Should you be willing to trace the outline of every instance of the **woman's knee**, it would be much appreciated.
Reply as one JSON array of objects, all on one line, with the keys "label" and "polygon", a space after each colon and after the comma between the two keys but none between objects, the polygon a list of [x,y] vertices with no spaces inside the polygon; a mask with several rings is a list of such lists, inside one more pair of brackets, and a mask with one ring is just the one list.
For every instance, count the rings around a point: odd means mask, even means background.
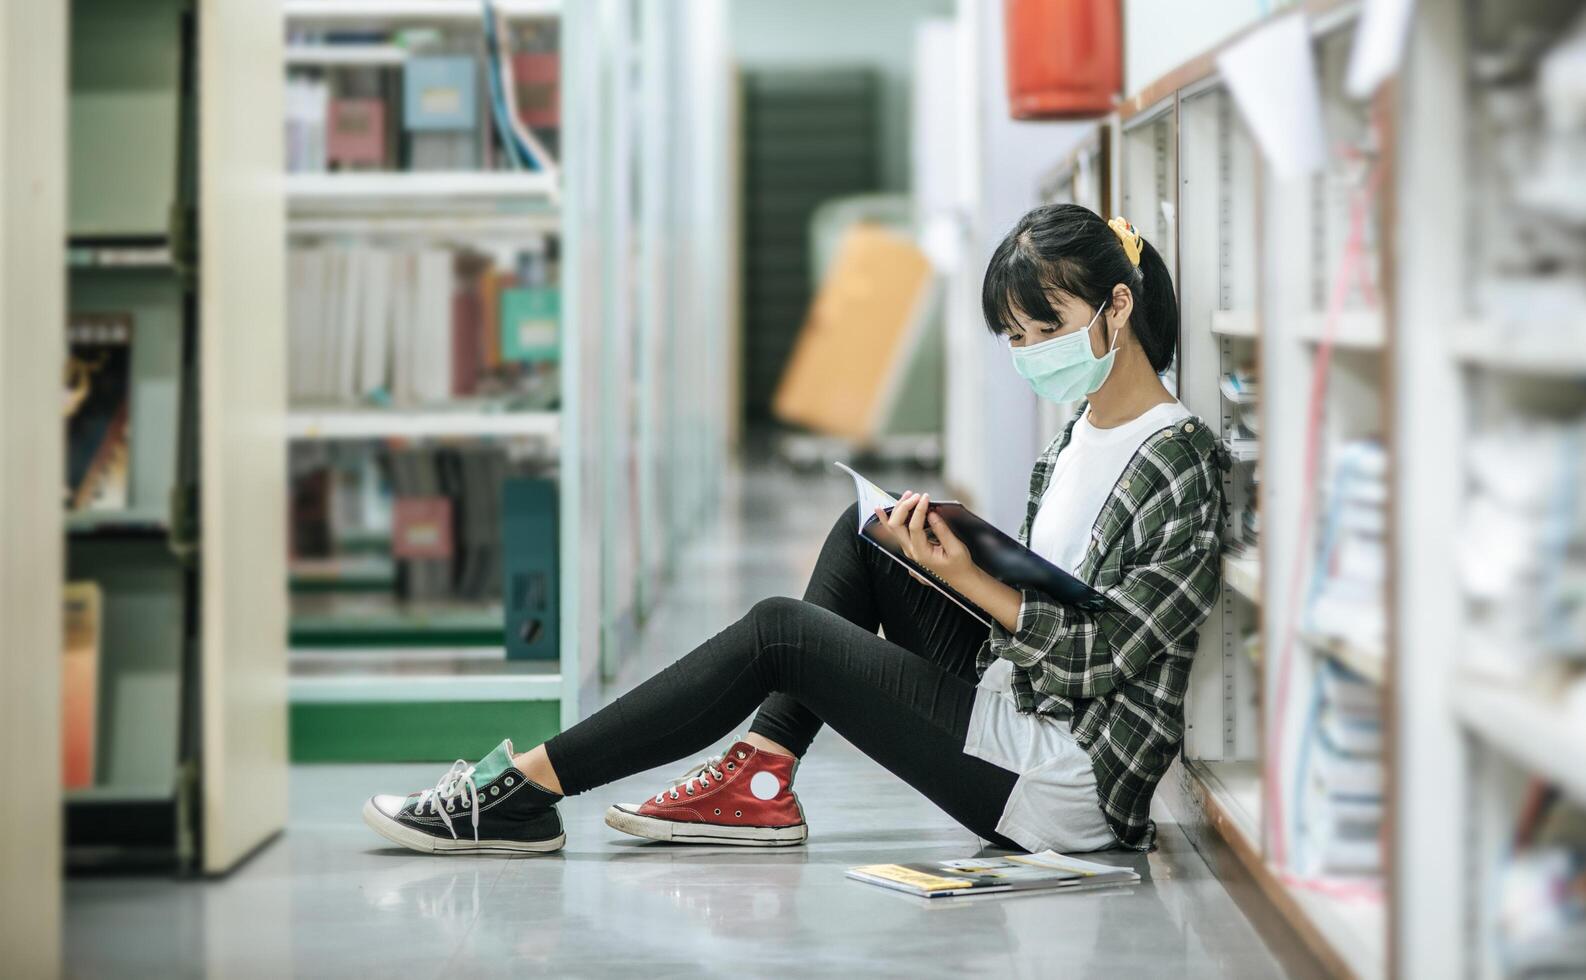
[{"label": "woman's knee", "polygon": [[813,606],[805,601],[784,596],[774,596],[759,600],[749,611],[748,617],[758,628],[773,630],[798,621],[805,616]]}]

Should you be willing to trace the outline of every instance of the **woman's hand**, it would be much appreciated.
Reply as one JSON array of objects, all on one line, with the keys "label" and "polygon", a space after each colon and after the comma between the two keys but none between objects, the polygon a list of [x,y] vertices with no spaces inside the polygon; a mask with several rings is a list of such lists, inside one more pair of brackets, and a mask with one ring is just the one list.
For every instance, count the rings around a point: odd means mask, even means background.
[{"label": "woman's hand", "polygon": [[911,491],[905,493],[890,515],[878,507],[876,512],[886,530],[900,545],[906,556],[949,585],[957,589],[977,578],[980,571],[971,558],[967,549],[938,514],[930,513],[928,494],[916,494]]}]

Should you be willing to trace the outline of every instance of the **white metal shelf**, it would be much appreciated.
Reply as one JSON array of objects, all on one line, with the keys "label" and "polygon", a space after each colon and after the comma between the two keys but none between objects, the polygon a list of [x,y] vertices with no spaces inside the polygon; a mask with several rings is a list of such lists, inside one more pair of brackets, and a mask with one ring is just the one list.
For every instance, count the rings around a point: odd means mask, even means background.
[{"label": "white metal shelf", "polygon": [[[1534,332],[1507,329],[1497,323],[1482,321],[1469,321],[1458,325],[1452,336],[1452,346],[1456,357],[1462,362],[1472,366],[1517,373],[1573,378],[1586,377],[1586,345],[1579,342],[1578,335],[1575,343],[1558,343],[1559,338],[1540,337]],[[1586,333],[1586,322],[1582,322],[1576,334]]]},{"label": "white metal shelf", "polygon": [[[1385,319],[1381,310],[1346,310],[1340,314],[1332,340],[1333,347],[1360,350],[1379,350],[1384,347],[1386,332]],[[1309,313],[1298,318],[1297,327],[1298,337],[1309,343],[1321,343],[1326,327],[1327,317],[1325,313]]]},{"label": "white metal shelf", "polygon": [[1213,310],[1210,317],[1210,328],[1212,333],[1221,336],[1252,338],[1257,337],[1257,322],[1255,310]]},{"label": "white metal shelf", "polygon": [[330,703],[474,702],[487,701],[559,701],[562,695],[562,678],[559,672],[482,674],[380,674],[359,672],[326,675],[292,676],[287,684],[291,704]]},{"label": "white metal shelf", "polygon": [[1237,555],[1231,553],[1223,555],[1223,580],[1238,593],[1253,603],[1259,603],[1261,599],[1260,578],[1260,559],[1258,554]]},{"label": "white metal shelf", "polygon": [[340,172],[287,174],[285,187],[289,213],[405,213],[424,208],[484,207],[491,212],[507,212],[535,205],[552,206],[560,194],[555,176],[541,171],[460,171],[368,172],[346,171]]},{"label": "white metal shelf", "polygon": [[552,411],[410,410],[386,409],[329,408],[292,410],[287,417],[288,438],[303,440],[344,440],[380,438],[519,437],[557,438],[560,432],[560,414]]},{"label": "white metal shelf", "polygon": [[[322,24],[475,21],[481,20],[483,5],[475,0],[285,0],[282,9],[288,25]],[[511,18],[539,18],[560,16],[562,4],[559,0],[496,0],[495,7],[503,16]]]},{"label": "white metal shelf", "polygon": [[287,222],[288,233],[297,239],[339,237],[421,239],[455,242],[512,244],[521,243],[526,236],[554,233],[561,227],[557,211],[526,211],[490,214],[467,214],[437,209],[426,213],[394,214],[363,213],[292,215]]},{"label": "white metal shelf", "polygon": [[1452,708],[1463,724],[1480,738],[1535,773],[1544,776],[1580,805],[1586,805],[1586,738],[1586,711],[1569,712],[1563,704],[1540,693],[1469,675],[1457,677],[1452,686]]},{"label": "white metal shelf", "polygon": [[350,44],[328,43],[308,44],[287,44],[285,51],[285,63],[290,67],[360,66],[392,66],[406,63],[408,51],[400,45],[371,43],[365,44]]}]

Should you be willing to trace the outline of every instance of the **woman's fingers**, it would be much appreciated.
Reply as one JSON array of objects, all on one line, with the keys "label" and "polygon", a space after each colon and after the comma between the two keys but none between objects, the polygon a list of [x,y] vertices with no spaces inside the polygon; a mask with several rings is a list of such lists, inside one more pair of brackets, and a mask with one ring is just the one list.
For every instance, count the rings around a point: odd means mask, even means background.
[{"label": "woman's fingers", "polygon": [[925,534],[925,521],[929,504],[928,495],[921,495],[917,500],[906,530],[912,550],[911,557],[918,561],[931,554],[931,545]]},{"label": "woman's fingers", "polygon": [[963,547],[946,520],[942,518],[940,514],[932,513],[927,518],[930,529],[942,546],[945,552],[950,555],[955,555],[961,551]]},{"label": "woman's fingers", "polygon": [[893,508],[888,522],[895,528],[900,529],[906,525],[917,496],[911,491],[906,491]]}]

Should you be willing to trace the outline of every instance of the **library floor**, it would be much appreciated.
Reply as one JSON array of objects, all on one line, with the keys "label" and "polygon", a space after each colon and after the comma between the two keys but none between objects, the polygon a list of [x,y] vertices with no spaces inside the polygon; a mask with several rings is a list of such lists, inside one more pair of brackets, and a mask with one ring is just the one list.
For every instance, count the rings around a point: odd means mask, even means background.
[{"label": "library floor", "polygon": [[[407,791],[431,784],[444,766],[299,766],[292,773],[291,823],[283,837],[227,879],[197,884],[147,878],[93,878],[68,881],[65,948],[71,976],[401,976],[407,978],[522,974],[579,977],[934,975],[1280,977],[1283,968],[1164,811],[1158,813],[1161,847],[1147,857],[1114,851],[1097,857],[1136,866],[1145,880],[1125,891],[926,902],[844,879],[843,870],[855,864],[972,855],[979,841],[831,732],[822,732],[800,772],[799,790],[813,829],[808,847],[782,850],[671,847],[622,837],[601,822],[607,803],[653,794],[674,768],[625,781],[563,804],[570,842],[560,855],[523,859],[428,857],[388,847],[361,824],[358,807],[374,791]],[[676,581],[609,698],[688,648],[767,594],[798,594],[831,519],[847,501],[847,481],[756,467],[732,485],[723,521],[688,550]],[[491,733],[481,733],[480,752],[492,745]]]}]

